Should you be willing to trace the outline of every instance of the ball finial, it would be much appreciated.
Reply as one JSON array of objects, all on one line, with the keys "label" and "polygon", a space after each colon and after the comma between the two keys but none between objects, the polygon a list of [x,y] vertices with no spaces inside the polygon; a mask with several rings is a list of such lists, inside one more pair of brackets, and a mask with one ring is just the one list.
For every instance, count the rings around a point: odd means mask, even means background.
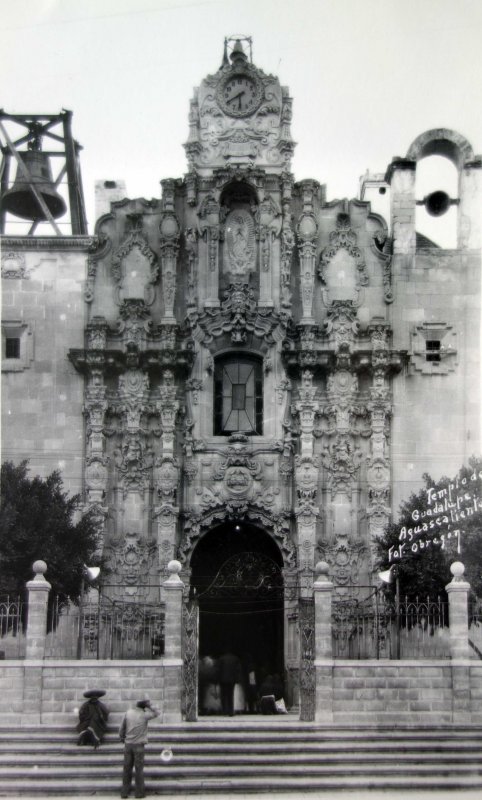
[{"label": "ball finial", "polygon": [[463,576],[465,571],[465,567],[463,563],[459,561],[455,561],[450,566],[450,570],[453,576],[453,582],[459,582],[463,580]]},{"label": "ball finial", "polygon": [[317,581],[329,581],[329,574],[330,568],[329,564],[325,561],[318,561],[315,566],[315,573]]}]

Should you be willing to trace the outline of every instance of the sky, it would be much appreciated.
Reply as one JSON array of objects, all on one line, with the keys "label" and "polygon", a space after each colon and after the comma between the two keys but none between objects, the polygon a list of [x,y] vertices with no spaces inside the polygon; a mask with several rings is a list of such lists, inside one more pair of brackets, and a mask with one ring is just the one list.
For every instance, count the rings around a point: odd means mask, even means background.
[{"label": "sky", "polygon": [[194,86],[221,65],[224,37],[240,34],[253,37],[253,62],[267,73],[277,74],[293,98],[292,136],[298,142],[292,164],[296,180],[311,177],[327,185],[327,199],[358,196],[360,176],[368,170],[383,173],[394,156],[404,156],[413,140],[423,131],[437,127],[454,128],[469,140],[477,154],[482,152],[482,0],[230,0],[0,0],[0,106],[11,114],[58,113],[65,107],[73,112],[73,136],[82,145],[81,166],[90,233],[94,226],[94,180],[126,180],[128,197],[160,197],[160,179],[182,177],[188,169],[183,144],[187,139],[189,102]]}]

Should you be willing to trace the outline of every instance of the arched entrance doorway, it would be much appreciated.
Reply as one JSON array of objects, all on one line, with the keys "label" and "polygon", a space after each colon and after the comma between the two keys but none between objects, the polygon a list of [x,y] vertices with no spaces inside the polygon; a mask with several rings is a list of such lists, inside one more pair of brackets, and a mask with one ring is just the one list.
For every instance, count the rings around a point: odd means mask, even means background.
[{"label": "arched entrance doorway", "polygon": [[258,688],[267,676],[278,675],[282,682],[284,670],[284,615],[283,558],[277,545],[271,537],[261,529],[244,522],[227,521],[207,533],[196,545],[191,558],[191,597],[197,599],[199,610],[199,657],[218,657],[229,649],[239,656],[246,674],[250,660],[255,666]]}]

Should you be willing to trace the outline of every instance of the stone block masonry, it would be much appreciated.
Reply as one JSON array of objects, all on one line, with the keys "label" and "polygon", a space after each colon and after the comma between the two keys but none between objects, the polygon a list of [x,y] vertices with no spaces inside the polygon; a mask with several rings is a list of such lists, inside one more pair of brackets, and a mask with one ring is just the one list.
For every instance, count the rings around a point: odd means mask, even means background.
[{"label": "stone block masonry", "polygon": [[146,662],[136,661],[129,662],[125,661],[6,661],[0,665],[0,714],[3,724],[76,724],[78,707],[84,702],[83,694],[87,689],[97,688],[106,690],[105,702],[110,711],[110,722],[116,725],[127,708],[143,697],[148,696],[154,705],[161,709],[160,722],[180,722],[179,697],[174,698],[174,709],[164,688],[172,682],[168,673],[175,670],[177,682],[179,678],[180,663],[165,664],[163,659]]},{"label": "stone block masonry", "polygon": [[[413,725],[482,725],[482,662],[438,660],[389,662],[379,661],[353,662],[349,661],[316,660],[317,694],[322,701],[323,716],[315,721],[330,726],[358,724],[380,726],[403,727]],[[83,692],[90,688],[106,689],[105,701],[111,712],[110,723],[115,726],[126,709],[146,693],[161,710],[160,723],[176,723],[181,721],[180,702],[182,661],[178,659],[161,659],[153,661],[6,661],[0,664],[0,725],[21,724],[76,724],[76,710],[83,701]]]}]

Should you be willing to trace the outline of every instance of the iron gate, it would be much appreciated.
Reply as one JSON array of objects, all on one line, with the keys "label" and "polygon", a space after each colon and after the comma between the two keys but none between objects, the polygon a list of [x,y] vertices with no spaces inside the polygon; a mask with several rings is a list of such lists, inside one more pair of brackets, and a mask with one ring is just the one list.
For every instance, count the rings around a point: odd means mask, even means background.
[{"label": "iron gate", "polygon": [[315,695],[316,681],[314,660],[315,656],[315,627],[314,604],[313,598],[299,598],[300,660],[300,721],[313,721],[315,717]]},{"label": "iron gate", "polygon": [[182,711],[186,721],[196,721],[198,714],[198,642],[199,612],[197,600],[192,600],[184,603],[182,617],[182,658],[183,662],[182,675],[183,684]]}]

